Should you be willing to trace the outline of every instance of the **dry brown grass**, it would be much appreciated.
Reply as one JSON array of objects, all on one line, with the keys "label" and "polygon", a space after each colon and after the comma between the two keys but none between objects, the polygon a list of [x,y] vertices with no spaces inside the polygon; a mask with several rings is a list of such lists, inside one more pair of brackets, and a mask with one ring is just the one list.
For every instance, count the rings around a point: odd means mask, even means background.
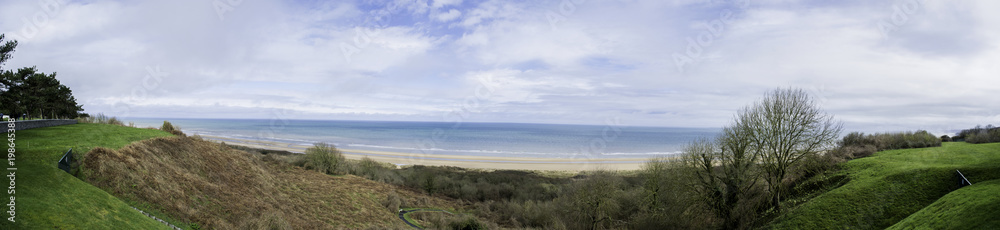
[{"label": "dry brown grass", "polygon": [[[195,222],[204,227],[222,229],[264,229],[399,228],[404,229],[408,227],[398,219],[395,211],[387,209],[385,204],[398,202],[420,207],[457,208],[457,202],[435,197],[431,197],[396,186],[377,182],[354,176],[331,176],[297,167],[274,160],[264,160],[260,157],[222,145],[188,137],[162,137],[133,143],[118,150],[95,148],[85,157],[83,166],[86,180],[91,183],[119,197],[136,202],[147,203],[181,221]],[[404,201],[389,201],[389,197],[401,197]]]}]

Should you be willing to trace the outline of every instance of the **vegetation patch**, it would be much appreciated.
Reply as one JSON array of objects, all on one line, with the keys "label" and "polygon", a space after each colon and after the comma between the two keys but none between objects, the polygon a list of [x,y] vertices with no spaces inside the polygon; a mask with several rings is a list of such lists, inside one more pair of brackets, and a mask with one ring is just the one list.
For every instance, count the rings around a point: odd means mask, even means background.
[{"label": "vegetation patch", "polygon": [[188,137],[164,137],[137,142],[117,150],[96,147],[84,160],[83,169],[87,181],[119,197],[156,206],[177,219],[198,224],[203,228],[244,229],[265,226],[296,229],[363,228],[398,228],[407,226],[396,216],[396,211],[387,209],[383,204],[393,194],[404,203],[412,205],[455,208],[457,204],[443,199],[426,196],[406,189],[353,176],[333,177],[227,147],[223,145]]},{"label": "vegetation patch", "polygon": [[[855,228],[868,229],[889,227],[919,211],[958,188],[958,182],[955,176],[955,170],[961,170],[973,183],[1000,178],[1000,144],[989,144],[975,145],[963,143],[945,143],[942,147],[885,151],[877,153],[871,157],[852,160],[843,164],[844,172],[851,180],[845,185],[822,194],[791,211],[774,221],[772,227],[779,229],[794,228],[819,229],[844,228]],[[986,212],[995,217],[999,212]]]},{"label": "vegetation patch", "polygon": [[[171,135],[161,131],[100,124],[77,124],[15,131],[17,155],[16,161],[17,173],[17,222],[0,221],[0,229],[60,228],[75,229],[109,229],[126,227],[136,229],[165,229],[168,227],[130,208],[129,204],[57,168],[56,163],[68,149],[72,148],[78,157],[94,148],[117,149],[134,141]],[[9,184],[8,178],[4,177],[2,183]],[[8,143],[5,138],[2,143],[6,147]]]},{"label": "vegetation patch", "polygon": [[991,180],[977,183],[951,192],[924,208],[889,228],[890,229],[1000,229],[1000,219],[996,218],[1000,211],[1000,189],[1000,180]]}]

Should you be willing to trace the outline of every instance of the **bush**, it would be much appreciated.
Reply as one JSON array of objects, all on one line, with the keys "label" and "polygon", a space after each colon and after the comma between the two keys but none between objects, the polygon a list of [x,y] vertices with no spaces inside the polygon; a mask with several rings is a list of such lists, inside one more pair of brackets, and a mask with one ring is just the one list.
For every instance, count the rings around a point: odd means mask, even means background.
[{"label": "bush", "polygon": [[641,204],[634,205],[645,209],[633,214],[634,221],[631,225],[631,229],[646,229],[693,228],[693,222],[701,217],[691,212],[698,198],[690,188],[692,178],[688,178],[692,173],[686,170],[681,162],[665,158],[648,160],[638,172],[638,178],[642,179],[641,184],[635,187],[641,187],[640,196]]},{"label": "bush", "polygon": [[164,121],[160,128],[160,130],[170,133],[176,136],[187,136],[182,132],[181,132],[179,127],[176,127],[169,122],[168,121]]},{"label": "bush", "polygon": [[975,144],[986,143],[1000,142],[1000,129],[994,128],[992,129],[984,129],[979,131],[979,132],[967,134],[966,138],[966,142]]},{"label": "bush", "polygon": [[985,134],[990,135],[991,131],[1000,130],[1000,127],[996,127],[992,125],[986,125],[985,127],[978,125],[973,128],[962,130],[952,137],[952,141],[964,141],[968,142],[973,143],[968,140],[972,135],[979,136],[975,141],[977,143],[987,143],[980,141],[995,142],[1000,142],[1000,137],[1000,133],[993,134],[998,138],[991,141],[991,139],[982,137],[981,135]]},{"label": "bush", "polygon": [[333,145],[321,142],[313,145],[315,146],[306,149],[305,153],[306,157],[305,166],[308,168],[314,169],[320,172],[328,174],[342,175],[344,173],[341,166],[345,160],[343,154]]},{"label": "bush", "polygon": [[845,146],[840,149],[848,158],[844,159],[853,159],[867,157],[872,155],[879,150],[873,145],[867,145],[859,146],[856,145],[852,146]]},{"label": "bush", "polygon": [[[852,158],[858,158],[868,156],[878,151],[897,149],[920,148],[941,146],[942,138],[934,136],[923,130],[912,132],[881,133],[866,135],[859,132],[853,132],[845,136],[838,143],[845,156]],[[871,151],[869,146],[875,147],[874,151]]]},{"label": "bush", "polygon": [[480,222],[475,218],[471,216],[467,216],[459,221],[455,221],[448,224],[448,229],[459,230],[474,230],[487,229],[486,225]]},{"label": "bush", "polygon": [[366,178],[375,181],[394,184],[402,184],[403,179],[398,174],[394,172],[395,166],[389,163],[378,162],[367,157],[364,157],[360,160],[349,160],[345,161],[345,170],[350,174]]},{"label": "bush", "polygon": [[855,146],[872,145],[872,146],[876,145],[875,137],[874,139],[873,136],[869,135],[866,136],[864,133],[858,132],[851,132],[843,137],[841,141],[837,143],[841,146]]},{"label": "bush", "polygon": [[[794,165],[790,178],[790,182],[797,183],[823,172],[834,168],[838,164],[846,160],[837,156],[843,154],[821,154],[811,153],[806,155]],[[839,151],[838,149],[833,151]]]},{"label": "bush", "polygon": [[115,117],[109,117],[103,114],[98,114],[94,116],[92,116],[80,117],[76,119],[79,123],[83,123],[106,124],[122,126],[125,126],[122,121],[118,119]]},{"label": "bush", "polygon": [[569,185],[567,193],[560,197],[560,201],[568,212],[567,224],[574,229],[604,229],[613,228],[613,225],[621,222],[621,219],[615,219],[622,207],[617,198],[623,196],[622,186],[623,184],[622,177],[611,172],[599,171],[589,176],[585,179],[577,181]]},{"label": "bush", "polygon": [[405,204],[403,200],[395,191],[391,191],[387,197],[383,202],[383,206],[394,213],[399,211],[401,207],[403,207]]}]

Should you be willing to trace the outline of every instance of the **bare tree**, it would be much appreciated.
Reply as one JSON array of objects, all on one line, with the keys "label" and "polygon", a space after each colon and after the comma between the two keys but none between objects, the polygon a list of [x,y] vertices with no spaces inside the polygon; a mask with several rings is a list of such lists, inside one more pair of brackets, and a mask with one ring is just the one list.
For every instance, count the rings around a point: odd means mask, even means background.
[{"label": "bare tree", "polygon": [[706,204],[716,216],[723,220],[724,228],[729,229],[739,229],[748,227],[753,224],[745,221],[748,216],[740,211],[748,209],[740,206],[754,205],[745,201],[748,193],[757,183],[760,174],[756,165],[760,151],[755,151],[749,140],[749,133],[737,122],[731,126],[724,128],[722,133],[713,140],[707,139],[700,139],[690,143],[685,148],[684,162],[690,168],[695,180],[694,186]]},{"label": "bare tree", "polygon": [[804,91],[800,89],[783,89],[779,88],[765,95],[763,99],[745,108],[738,114],[735,126],[741,133],[747,135],[737,141],[747,145],[748,149],[759,154],[760,158],[759,162],[772,195],[772,201],[775,208],[780,212],[780,203],[784,188],[781,183],[791,166],[808,154],[821,152],[831,146],[842,130],[842,123],[834,121],[833,116],[822,111],[811,97]]}]

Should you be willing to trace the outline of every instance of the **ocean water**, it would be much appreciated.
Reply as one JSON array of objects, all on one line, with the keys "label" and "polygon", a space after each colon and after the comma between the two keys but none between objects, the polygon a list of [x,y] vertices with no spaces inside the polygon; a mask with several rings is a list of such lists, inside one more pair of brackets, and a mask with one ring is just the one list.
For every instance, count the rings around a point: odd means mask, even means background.
[{"label": "ocean water", "polygon": [[678,128],[599,125],[520,124],[516,123],[470,123],[379,121],[274,120],[228,119],[126,118],[122,120],[133,122],[139,127],[159,127],[164,120],[168,120],[189,135],[196,134],[231,138],[274,141],[284,143],[309,145],[319,142],[331,143],[341,149],[349,149],[428,154],[565,158],[643,158],[672,155],[680,152],[684,144],[699,137],[709,137],[717,134],[720,129],[698,128]]}]

